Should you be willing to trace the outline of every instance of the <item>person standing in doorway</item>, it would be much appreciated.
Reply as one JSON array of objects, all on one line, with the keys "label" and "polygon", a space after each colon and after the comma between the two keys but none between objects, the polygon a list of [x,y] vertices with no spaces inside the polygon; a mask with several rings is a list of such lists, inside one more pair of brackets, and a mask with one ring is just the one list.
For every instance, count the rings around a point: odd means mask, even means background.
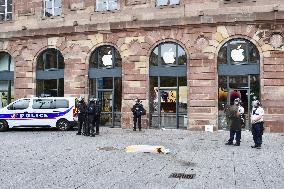
[{"label": "person standing in doorway", "polygon": [[[80,96],[78,99],[78,106],[77,104],[78,110],[78,133],[77,131],[76,135],[81,135],[81,132],[83,125],[86,125],[86,111],[87,107],[83,97]],[[85,132],[85,127],[83,130],[84,134]]]},{"label": "person standing in doorway", "polygon": [[145,114],[145,110],[141,102],[137,97],[135,100],[135,103],[131,109],[131,110],[133,113],[133,123],[134,121],[133,131],[136,131],[136,125],[138,121],[138,127],[140,132],[142,128],[141,127],[141,116]]},{"label": "person standing in doorway", "polygon": [[[237,98],[234,100],[234,104],[229,108],[228,113],[229,114],[228,116],[230,120],[229,122],[230,124],[230,137],[227,143],[224,144],[229,145],[231,145],[240,146],[241,132],[241,119],[239,109],[240,100],[241,99]],[[233,142],[235,136],[236,143],[234,145]]]},{"label": "person standing in doorway", "polygon": [[263,123],[264,125],[263,119],[264,111],[262,107],[261,106],[260,102],[258,100],[254,100],[252,103],[253,108],[252,109],[251,118],[252,128],[252,132],[253,138],[255,145],[251,146],[253,148],[261,149],[262,141],[262,137],[264,129]]}]

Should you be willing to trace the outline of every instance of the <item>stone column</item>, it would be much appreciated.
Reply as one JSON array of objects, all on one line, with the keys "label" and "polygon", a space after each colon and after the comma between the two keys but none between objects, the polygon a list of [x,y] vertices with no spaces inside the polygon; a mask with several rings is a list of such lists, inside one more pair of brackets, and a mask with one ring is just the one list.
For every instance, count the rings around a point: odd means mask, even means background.
[{"label": "stone column", "polygon": [[205,59],[191,59],[189,64],[188,71],[188,100],[189,108],[188,106],[189,124],[189,130],[204,130],[205,125],[213,125],[215,131],[217,128],[217,88],[218,84],[216,78],[215,60]]},{"label": "stone column", "polygon": [[[122,86],[123,90],[122,99],[122,128],[133,128],[133,115],[131,109],[134,103],[134,100],[136,97],[143,101],[142,103],[148,114],[148,100],[147,95],[148,87],[147,83],[148,79],[148,65],[147,56],[145,56],[147,53],[145,49],[143,49],[144,37],[126,37],[124,40],[124,44],[120,46],[121,55],[123,60],[122,71]],[[142,128],[146,128],[149,126],[147,116],[142,116]]]}]

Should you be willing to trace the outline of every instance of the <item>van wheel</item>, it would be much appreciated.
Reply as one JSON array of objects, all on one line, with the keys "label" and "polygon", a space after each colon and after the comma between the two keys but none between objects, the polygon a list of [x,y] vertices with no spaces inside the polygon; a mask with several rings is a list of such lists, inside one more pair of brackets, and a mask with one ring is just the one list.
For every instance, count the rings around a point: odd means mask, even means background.
[{"label": "van wheel", "polygon": [[66,131],[70,130],[71,127],[69,121],[65,119],[61,119],[57,121],[56,126],[58,129],[58,130],[62,131]]},{"label": "van wheel", "polygon": [[8,130],[8,125],[6,121],[4,120],[0,120],[0,132],[3,132]]}]

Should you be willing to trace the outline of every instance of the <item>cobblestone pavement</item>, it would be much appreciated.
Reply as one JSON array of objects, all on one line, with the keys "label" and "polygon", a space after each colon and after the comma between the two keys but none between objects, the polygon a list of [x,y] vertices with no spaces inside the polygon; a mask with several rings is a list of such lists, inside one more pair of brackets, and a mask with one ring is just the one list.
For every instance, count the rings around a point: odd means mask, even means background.
[{"label": "cobblestone pavement", "polygon": [[[159,189],[168,188],[224,188],[228,189],[235,188],[279,189],[284,187],[284,134],[265,133],[263,138],[264,142],[262,149],[252,149],[252,135],[247,131],[242,131],[242,146],[224,146],[230,132],[222,131],[212,133],[204,132],[193,132],[185,130],[157,130],[151,129],[140,132],[119,129],[101,128],[101,135],[93,138],[75,135],[76,131],[61,132],[52,130],[13,130],[8,132],[0,133],[0,189],[22,189],[81,188],[119,188],[123,189],[146,188],[155,188]],[[171,150],[171,154],[133,153],[125,153],[125,147],[137,144],[162,145]],[[168,178],[173,173],[197,174],[193,179],[175,178]]]}]

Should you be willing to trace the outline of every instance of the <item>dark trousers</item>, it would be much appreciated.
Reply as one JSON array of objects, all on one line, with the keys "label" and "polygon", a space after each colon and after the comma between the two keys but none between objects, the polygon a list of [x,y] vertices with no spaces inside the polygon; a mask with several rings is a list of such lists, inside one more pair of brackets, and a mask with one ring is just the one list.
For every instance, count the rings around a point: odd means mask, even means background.
[{"label": "dark trousers", "polygon": [[259,122],[259,123],[252,124],[252,131],[253,139],[256,147],[257,146],[261,146],[262,142],[262,137],[264,128],[263,126],[263,122]]},{"label": "dark trousers", "polygon": [[90,131],[94,126],[94,115],[90,114],[88,114],[87,122],[88,122],[86,125],[86,130],[85,134],[88,135],[90,135]]},{"label": "dark trousers", "polygon": [[[85,116],[84,115],[80,115],[79,113],[78,118],[78,133],[81,133],[83,125],[86,123],[84,123],[85,121]],[[83,131],[84,133],[84,128]]]},{"label": "dark trousers", "polygon": [[241,130],[230,129],[230,137],[228,141],[228,142],[232,143],[234,139],[235,134],[236,135],[235,139],[237,143],[240,143],[241,135]]},{"label": "dark trousers", "polygon": [[95,132],[95,127],[96,129],[96,133],[99,134],[99,130],[100,116],[93,115],[89,115],[89,120],[88,118],[89,122],[89,131],[92,136]]},{"label": "dark trousers", "polygon": [[133,129],[136,129],[136,125],[138,121],[138,127],[140,131],[141,129],[141,116],[138,116],[134,115],[133,119],[134,125]]},{"label": "dark trousers", "polygon": [[94,132],[94,127],[96,131],[95,130],[96,134],[99,134],[99,128],[100,120],[100,116],[96,116],[95,114],[93,122],[91,129],[91,134],[95,133]]}]

